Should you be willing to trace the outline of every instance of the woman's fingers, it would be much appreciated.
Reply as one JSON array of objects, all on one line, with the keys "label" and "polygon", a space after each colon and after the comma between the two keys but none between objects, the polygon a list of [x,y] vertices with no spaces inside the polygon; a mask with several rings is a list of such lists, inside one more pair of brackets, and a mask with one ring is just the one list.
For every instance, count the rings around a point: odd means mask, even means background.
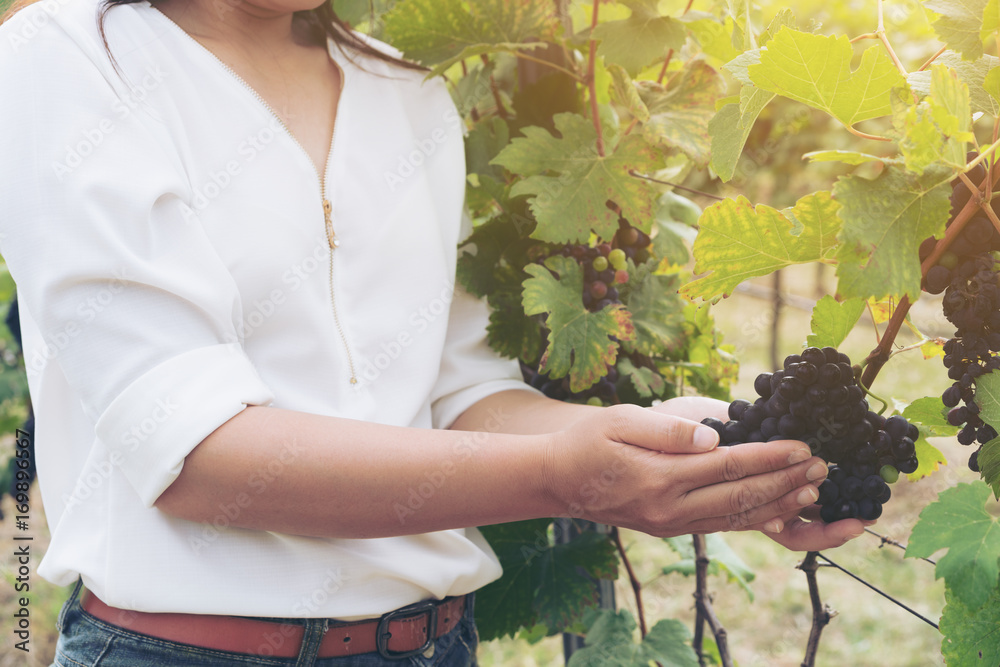
[{"label": "woman's fingers", "polygon": [[695,488],[740,480],[777,471],[796,475],[774,497],[809,482],[818,482],[826,477],[827,467],[821,458],[812,457],[809,447],[802,442],[791,440],[763,443],[751,443],[729,447],[721,447],[703,456],[697,457],[687,473],[688,488]]},{"label": "woman's fingers", "polygon": [[861,535],[864,530],[865,523],[856,519],[845,519],[828,524],[821,521],[804,521],[797,517],[788,521],[782,531],[776,534],[764,532],[771,539],[792,551],[818,551],[837,547]]},{"label": "woman's fingers", "polygon": [[[689,494],[687,499],[704,511],[715,512],[704,519],[692,523],[691,530],[695,532],[708,532],[742,530],[758,526],[771,532],[778,532],[784,527],[785,517],[793,516],[803,508],[813,504],[818,497],[818,491],[815,485],[808,484],[784,493],[773,499],[764,486],[765,492],[760,492],[750,487],[745,487],[740,483],[731,483],[733,488],[723,492],[722,496],[710,499],[706,494],[714,492],[717,488],[699,489]],[[744,480],[750,484],[754,480]],[[727,491],[730,495],[725,497]]]},{"label": "woman's fingers", "polygon": [[607,435],[611,439],[623,444],[631,445],[654,451],[676,454],[702,454],[715,448],[719,442],[719,435],[714,429],[691,420],[671,415],[657,413],[634,405],[622,405],[606,409],[611,420]]}]

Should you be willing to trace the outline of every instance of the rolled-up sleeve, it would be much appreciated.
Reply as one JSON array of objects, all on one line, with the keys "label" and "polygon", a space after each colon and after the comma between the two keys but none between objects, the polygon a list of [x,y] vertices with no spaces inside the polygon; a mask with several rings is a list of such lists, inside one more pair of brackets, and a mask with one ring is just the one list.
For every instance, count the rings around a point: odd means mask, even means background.
[{"label": "rolled-up sleeve", "polygon": [[[242,349],[237,329],[243,313],[237,284],[190,209],[184,205],[191,191],[169,130],[154,116],[123,106],[110,81],[113,76],[65,39],[50,41],[44,33],[23,49],[0,53],[0,118],[4,123],[5,151],[0,173],[0,249],[17,284],[20,306],[39,327],[46,346],[40,352],[45,364],[57,364],[95,426],[95,436],[104,443],[145,505],[149,507],[180,473],[184,457],[210,433],[248,405],[269,404],[274,398]],[[40,371],[29,363],[28,374]]]}]

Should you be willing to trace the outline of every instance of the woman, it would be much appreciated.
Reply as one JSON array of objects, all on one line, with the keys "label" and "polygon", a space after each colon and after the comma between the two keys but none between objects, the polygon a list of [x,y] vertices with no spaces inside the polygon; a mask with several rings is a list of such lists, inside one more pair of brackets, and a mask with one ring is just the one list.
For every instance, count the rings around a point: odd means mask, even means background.
[{"label": "woman", "polygon": [[[827,468],[803,443],[787,441],[716,451],[717,435],[696,421],[725,407],[702,399],[673,400],[651,411],[628,405],[605,409],[552,402],[522,385],[516,364],[496,358],[485,345],[485,307],[454,286],[456,244],[464,237],[462,124],[442,84],[399,62],[388,48],[334,27],[328,7],[315,12],[315,0],[164,0],[115,3],[99,26],[99,0],[47,0],[18,11],[0,29],[0,113],[12,139],[0,184],[0,248],[18,284],[30,388],[36,411],[38,469],[53,540],[38,573],[59,584],[78,583],[61,616],[56,665],[293,665],[386,664],[402,658],[417,664],[475,664],[471,593],[500,575],[497,560],[474,526],[566,514],[664,535],[758,527],[791,549],[829,548],[861,533],[861,522],[806,523],[795,516],[814,501]],[[610,469],[618,480],[597,497],[580,490]],[[417,147],[429,147],[405,176],[397,168]]]}]

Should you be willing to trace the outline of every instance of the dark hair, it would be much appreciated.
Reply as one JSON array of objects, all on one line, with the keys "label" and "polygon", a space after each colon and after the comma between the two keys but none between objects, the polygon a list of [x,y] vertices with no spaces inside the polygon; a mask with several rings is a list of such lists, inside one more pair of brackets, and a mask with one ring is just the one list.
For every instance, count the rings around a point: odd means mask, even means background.
[{"label": "dark hair", "polygon": [[[351,30],[349,26],[340,20],[333,8],[333,0],[325,0],[323,4],[315,9],[296,12],[297,15],[305,15],[315,25],[321,28],[337,45],[347,58],[352,58],[352,54],[362,54],[390,64],[413,70],[427,71],[427,68],[415,63],[389,55],[373,47]],[[104,28],[104,22],[108,11],[115,6],[137,3],[142,0],[103,0],[98,16],[98,28],[104,45],[117,71],[117,63],[110,52]],[[0,25],[21,9],[32,4],[38,0],[15,0],[0,15]],[[148,0],[152,3],[157,0]]]},{"label": "dark hair", "polygon": [[[318,25],[336,43],[338,47],[348,58],[352,57],[352,52],[362,54],[395,65],[414,70],[425,71],[425,67],[387,54],[373,47],[351,30],[349,26],[340,20],[333,7],[333,0],[324,0],[323,4],[314,9],[295,12],[296,15],[306,15],[314,25]],[[104,24],[107,13],[112,7],[140,2],[142,0],[103,0],[98,16],[98,29],[105,47],[114,62],[114,56],[110,54],[109,47],[105,33]],[[157,0],[148,0],[153,3]]]}]

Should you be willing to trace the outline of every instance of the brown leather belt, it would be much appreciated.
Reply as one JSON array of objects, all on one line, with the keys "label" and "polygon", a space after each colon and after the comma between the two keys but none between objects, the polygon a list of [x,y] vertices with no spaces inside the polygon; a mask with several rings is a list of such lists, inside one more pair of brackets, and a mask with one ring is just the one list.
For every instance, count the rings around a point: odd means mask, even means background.
[{"label": "brown leather belt", "polygon": [[[117,627],[169,641],[210,649],[255,655],[283,657],[297,657],[305,632],[304,626],[296,623],[281,623],[234,616],[198,614],[137,612],[108,606],[86,589],[80,601],[84,611],[94,617]],[[321,641],[318,658],[341,657],[374,652],[391,659],[399,659],[424,652],[434,640],[447,633],[455,627],[465,611],[466,596],[421,602],[389,613],[377,619],[346,623],[333,621]]]}]

